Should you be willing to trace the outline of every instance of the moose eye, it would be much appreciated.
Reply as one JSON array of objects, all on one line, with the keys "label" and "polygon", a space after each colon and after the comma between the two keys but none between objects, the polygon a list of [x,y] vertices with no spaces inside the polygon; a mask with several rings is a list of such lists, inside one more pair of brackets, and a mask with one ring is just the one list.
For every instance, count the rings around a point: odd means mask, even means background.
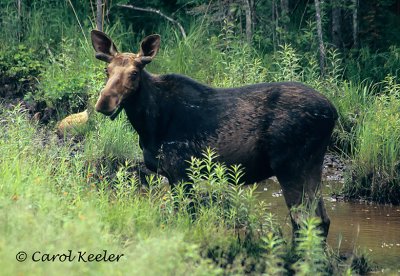
[{"label": "moose eye", "polygon": [[131,79],[135,79],[137,76],[137,72],[132,72],[130,76],[131,76]]}]

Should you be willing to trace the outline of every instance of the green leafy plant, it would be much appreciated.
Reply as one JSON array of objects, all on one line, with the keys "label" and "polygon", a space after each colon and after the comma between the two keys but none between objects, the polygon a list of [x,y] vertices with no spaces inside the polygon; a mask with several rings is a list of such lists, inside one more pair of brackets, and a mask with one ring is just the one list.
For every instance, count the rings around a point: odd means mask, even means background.
[{"label": "green leafy plant", "polygon": [[254,218],[253,213],[257,207],[257,203],[253,195],[256,188],[255,184],[253,187],[245,189],[241,180],[243,173],[242,168],[238,165],[234,165],[228,168],[223,164],[216,161],[217,155],[214,151],[209,148],[203,153],[203,158],[199,159],[194,157],[190,160],[190,167],[188,171],[188,175],[190,180],[190,185],[193,186],[192,198],[196,207],[201,213],[205,207],[213,209],[219,212],[218,216],[228,225],[236,229],[247,227],[245,228],[256,230],[256,223],[262,224],[263,217]]},{"label": "green leafy plant", "polygon": [[265,259],[265,264],[266,268],[265,273],[269,275],[284,275],[287,273],[287,269],[284,267],[286,254],[285,242],[282,238],[270,232],[266,236],[262,238],[264,244],[263,246],[266,252],[262,255]]},{"label": "green leafy plant", "polygon": [[322,232],[317,228],[320,222],[318,218],[313,217],[309,217],[304,220],[302,226],[298,232],[298,236],[296,239],[296,252],[299,256],[299,260],[293,265],[294,270],[296,271],[296,275],[329,275],[329,265],[324,249],[324,245],[325,241],[321,234]]},{"label": "green leafy plant", "polygon": [[9,90],[15,94],[21,92],[25,93],[34,89],[37,84],[39,75],[43,68],[43,64],[40,60],[39,54],[37,52],[23,44],[18,45],[8,49],[0,50],[0,84],[11,86]]},{"label": "green leafy plant", "polygon": [[75,51],[76,43],[66,39],[62,41],[61,49],[61,53],[55,57],[51,58],[49,63],[41,75],[41,81],[37,91],[29,96],[38,102],[44,101],[48,107],[54,108],[62,112],[73,112],[82,111],[88,101],[90,91],[93,80],[98,80],[96,73],[96,68],[93,62],[93,58],[89,57],[84,51]]}]

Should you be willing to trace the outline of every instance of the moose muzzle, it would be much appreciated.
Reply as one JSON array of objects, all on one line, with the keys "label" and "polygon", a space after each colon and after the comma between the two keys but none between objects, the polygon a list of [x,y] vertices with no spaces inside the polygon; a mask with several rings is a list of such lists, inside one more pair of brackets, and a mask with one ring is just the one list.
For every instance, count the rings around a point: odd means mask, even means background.
[{"label": "moose muzzle", "polygon": [[95,106],[95,110],[105,115],[110,117],[111,120],[114,120],[122,110],[123,108],[120,103],[120,101],[118,97],[117,96],[109,95],[103,91],[102,91],[98,100]]}]

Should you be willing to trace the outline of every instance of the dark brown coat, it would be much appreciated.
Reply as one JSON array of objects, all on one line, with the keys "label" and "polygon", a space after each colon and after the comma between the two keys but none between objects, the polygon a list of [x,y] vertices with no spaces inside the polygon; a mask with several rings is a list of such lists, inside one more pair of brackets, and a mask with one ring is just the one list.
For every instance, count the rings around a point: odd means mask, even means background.
[{"label": "dark brown coat", "polygon": [[[256,84],[238,88],[216,89],[197,82],[185,76],[173,74],[161,75],[153,75],[144,70],[144,66],[156,55],[160,44],[160,37],[156,35],[149,36],[142,42],[139,54],[119,53],[110,38],[98,31],[92,31],[92,40],[99,59],[108,62],[108,81],[100,96],[95,109],[113,118],[121,109],[125,110],[129,120],[139,135],[145,163],[150,170],[157,171],[166,176],[171,184],[186,179],[187,160],[194,156],[199,157],[206,147],[215,148],[219,156],[219,160],[228,164],[241,164],[245,170],[245,183],[254,183],[275,175],[280,182],[286,202],[289,208],[300,205],[304,200],[318,200],[316,214],[321,217],[323,230],[327,236],[329,225],[329,219],[326,213],[322,199],[318,193],[320,184],[323,159],[338,115],[335,108],[325,96],[305,85],[293,82]],[[298,228],[298,214],[291,212],[294,230]]]}]

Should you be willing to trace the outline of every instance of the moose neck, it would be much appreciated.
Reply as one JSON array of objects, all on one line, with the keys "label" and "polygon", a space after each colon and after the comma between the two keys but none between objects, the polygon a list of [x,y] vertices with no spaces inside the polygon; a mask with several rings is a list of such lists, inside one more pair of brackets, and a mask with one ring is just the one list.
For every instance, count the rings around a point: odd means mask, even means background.
[{"label": "moose neck", "polygon": [[158,105],[159,97],[162,89],[157,81],[157,77],[144,70],[141,73],[141,77],[138,89],[131,96],[127,98],[124,107],[125,111],[130,122],[139,135],[142,141],[149,141],[157,137],[156,132],[159,131],[157,123],[160,115],[160,109]]}]

